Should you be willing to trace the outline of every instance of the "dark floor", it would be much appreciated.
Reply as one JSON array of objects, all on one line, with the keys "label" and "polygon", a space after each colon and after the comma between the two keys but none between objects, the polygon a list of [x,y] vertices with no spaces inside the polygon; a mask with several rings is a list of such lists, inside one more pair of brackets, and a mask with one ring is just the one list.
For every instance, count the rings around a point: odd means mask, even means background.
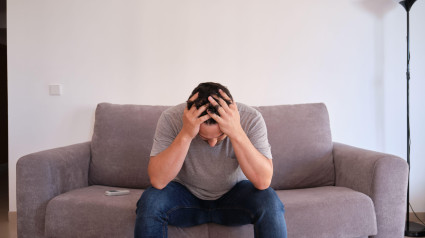
[{"label": "dark floor", "polygon": [[1,164],[0,167],[0,238],[15,238],[17,237],[16,232],[16,218],[11,220],[9,223],[9,209],[8,186],[8,168],[7,164]]}]

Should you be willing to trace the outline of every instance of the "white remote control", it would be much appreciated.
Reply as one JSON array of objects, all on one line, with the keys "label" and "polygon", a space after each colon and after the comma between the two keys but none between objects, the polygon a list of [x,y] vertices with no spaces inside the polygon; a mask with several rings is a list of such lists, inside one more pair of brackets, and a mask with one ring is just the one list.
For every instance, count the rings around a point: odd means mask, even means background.
[{"label": "white remote control", "polygon": [[115,196],[126,195],[130,193],[130,191],[128,190],[109,190],[105,192],[105,195],[110,196]]}]

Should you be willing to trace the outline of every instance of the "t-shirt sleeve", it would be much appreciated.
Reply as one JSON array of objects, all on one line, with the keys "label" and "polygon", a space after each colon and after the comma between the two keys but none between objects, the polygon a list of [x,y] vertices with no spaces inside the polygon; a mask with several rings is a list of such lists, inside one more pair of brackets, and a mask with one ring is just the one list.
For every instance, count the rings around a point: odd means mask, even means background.
[{"label": "t-shirt sleeve", "polygon": [[166,113],[162,113],[158,121],[155,133],[153,140],[153,145],[151,151],[150,156],[155,156],[157,155],[169,147],[174,140],[176,138],[177,134],[173,126]]},{"label": "t-shirt sleeve", "polygon": [[267,158],[272,159],[271,147],[268,140],[267,132],[267,128],[264,120],[260,112],[250,124],[247,130],[247,135],[254,147]]}]

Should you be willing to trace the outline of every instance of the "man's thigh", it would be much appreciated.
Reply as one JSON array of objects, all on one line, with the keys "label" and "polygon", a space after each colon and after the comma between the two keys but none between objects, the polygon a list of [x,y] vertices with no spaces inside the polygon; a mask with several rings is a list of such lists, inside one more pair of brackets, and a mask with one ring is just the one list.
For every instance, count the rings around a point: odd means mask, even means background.
[{"label": "man's thigh", "polygon": [[254,224],[257,219],[266,211],[275,211],[278,213],[283,213],[283,205],[274,190],[271,188],[264,190],[257,190],[250,181],[246,180],[238,183],[227,193],[217,200],[217,205],[215,214],[213,216],[213,222],[224,225],[235,226],[235,225]]},{"label": "man's thigh", "polygon": [[170,182],[166,187],[161,190],[150,187],[143,193],[137,204],[137,212],[138,216],[148,217],[161,220],[169,225],[184,227],[192,226],[207,223],[209,218],[208,211],[204,206],[205,206],[204,202],[196,197],[184,186],[176,182]]}]

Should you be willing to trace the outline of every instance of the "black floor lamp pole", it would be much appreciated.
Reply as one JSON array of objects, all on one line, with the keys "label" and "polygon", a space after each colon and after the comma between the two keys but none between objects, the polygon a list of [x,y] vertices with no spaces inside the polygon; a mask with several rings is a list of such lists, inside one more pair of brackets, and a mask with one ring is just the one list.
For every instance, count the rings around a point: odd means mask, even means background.
[{"label": "black floor lamp pole", "polygon": [[[407,16],[407,68],[406,73],[407,95],[407,162],[409,166],[409,171],[410,171],[410,147],[411,143],[410,136],[410,109],[409,94],[410,72],[410,35],[409,26],[410,28],[409,19],[409,13],[412,6],[416,0],[406,0],[398,2],[405,8]],[[407,205],[406,216],[405,235],[411,237],[425,237],[425,227],[421,224],[410,222],[409,214],[410,198],[409,193],[410,195],[409,187],[410,181],[409,182],[407,190]],[[410,173],[409,174],[409,179],[410,180]]]}]

